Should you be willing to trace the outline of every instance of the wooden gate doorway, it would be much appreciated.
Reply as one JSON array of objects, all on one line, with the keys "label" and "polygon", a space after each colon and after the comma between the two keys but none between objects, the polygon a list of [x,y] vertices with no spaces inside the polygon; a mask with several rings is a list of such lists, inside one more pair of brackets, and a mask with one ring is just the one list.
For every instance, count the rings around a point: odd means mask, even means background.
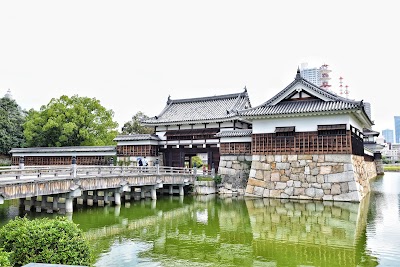
[{"label": "wooden gate doorway", "polygon": [[213,164],[217,172],[218,169],[220,156],[218,147],[194,148],[190,148],[182,147],[178,148],[174,147],[169,147],[160,149],[160,154],[164,155],[163,161],[165,166],[176,167],[185,167],[192,168],[193,166],[192,157],[200,154],[204,155],[205,154],[208,156],[206,161],[209,169],[211,170]]}]

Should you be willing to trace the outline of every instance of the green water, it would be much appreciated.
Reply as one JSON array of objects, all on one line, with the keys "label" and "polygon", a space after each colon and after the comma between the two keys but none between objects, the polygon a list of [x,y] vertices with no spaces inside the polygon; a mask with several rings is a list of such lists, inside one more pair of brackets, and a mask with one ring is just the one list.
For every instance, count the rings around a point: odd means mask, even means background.
[{"label": "green water", "polygon": [[[80,225],[95,252],[96,266],[271,266],[400,266],[400,173],[388,173],[372,182],[372,193],[361,203],[293,201],[270,199],[221,198],[214,196],[188,197],[183,198],[166,196],[160,197],[157,201],[145,200],[126,203],[120,207],[95,207],[76,210],[71,219]],[[0,226],[16,215],[24,215],[18,210],[18,201],[9,201],[0,206]],[[55,215],[29,213],[28,217],[51,216]]]}]

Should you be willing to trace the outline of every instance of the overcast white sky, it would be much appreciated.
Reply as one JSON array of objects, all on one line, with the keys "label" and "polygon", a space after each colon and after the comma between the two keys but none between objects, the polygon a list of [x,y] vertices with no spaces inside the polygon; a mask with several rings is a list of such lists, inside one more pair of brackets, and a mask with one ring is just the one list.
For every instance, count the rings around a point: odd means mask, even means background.
[{"label": "overcast white sky", "polygon": [[164,108],[168,95],[173,99],[197,97],[241,92],[246,85],[253,106],[259,105],[270,98],[293,81],[298,66],[303,62],[316,67],[326,63],[331,67],[332,88],[338,92],[340,76],[344,77],[344,84],[349,86],[351,98],[371,102],[375,130],[394,128],[393,115],[400,115],[399,88],[400,43],[399,32],[400,18],[398,1],[342,1],[303,0],[263,1],[206,0],[198,1],[183,0],[153,1],[73,1],[0,1],[0,94],[4,95],[9,87],[15,100],[25,109],[38,109],[52,98],[57,98],[64,94],[70,96],[75,95],[99,98],[102,105],[115,112],[114,118],[121,126],[139,110],[150,116],[157,115]]}]

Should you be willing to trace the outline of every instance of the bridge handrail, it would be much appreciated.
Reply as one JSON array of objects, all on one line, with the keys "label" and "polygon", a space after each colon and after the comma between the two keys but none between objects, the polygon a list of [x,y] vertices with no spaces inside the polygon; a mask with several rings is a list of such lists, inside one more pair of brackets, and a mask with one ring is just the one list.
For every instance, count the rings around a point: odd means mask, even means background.
[{"label": "bridge handrail", "polygon": [[[194,174],[194,170],[190,168],[186,168],[162,166],[112,166],[96,165],[92,166],[80,165],[76,165],[76,176],[79,177],[91,175],[91,176],[95,176],[107,174],[123,175],[148,174],[186,174],[190,175]],[[74,171],[72,165],[58,165],[56,166],[35,166],[33,167],[29,166],[23,169],[15,168],[0,169],[0,178],[13,178],[11,177],[19,178],[25,176],[33,177],[54,176],[54,177],[61,176],[72,177]]]}]

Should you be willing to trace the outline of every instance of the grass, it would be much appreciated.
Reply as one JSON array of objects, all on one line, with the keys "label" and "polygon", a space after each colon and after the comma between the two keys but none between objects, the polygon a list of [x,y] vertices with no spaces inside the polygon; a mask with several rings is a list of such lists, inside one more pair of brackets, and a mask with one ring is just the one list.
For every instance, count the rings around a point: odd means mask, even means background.
[{"label": "grass", "polygon": [[400,171],[400,166],[385,166],[384,164],[384,171],[392,172],[396,172]]}]

